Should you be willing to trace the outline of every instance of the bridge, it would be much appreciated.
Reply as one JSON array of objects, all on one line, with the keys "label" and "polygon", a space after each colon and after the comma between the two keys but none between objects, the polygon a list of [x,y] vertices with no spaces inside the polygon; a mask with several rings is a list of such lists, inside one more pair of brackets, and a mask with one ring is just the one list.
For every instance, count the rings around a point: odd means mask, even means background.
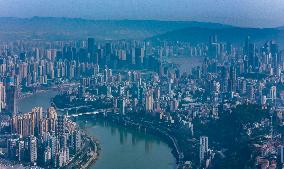
[{"label": "bridge", "polygon": [[97,111],[93,111],[95,112],[91,112],[79,113],[75,114],[67,115],[68,118],[73,117],[77,117],[85,115],[95,115],[100,113]]},{"label": "bridge", "polygon": [[[90,112],[79,113],[71,114],[67,114],[67,117],[77,117],[85,115],[94,115],[98,114],[103,113],[115,112],[116,110],[111,108],[109,109],[97,109],[96,111]],[[59,109],[60,111],[64,110],[62,111],[70,110],[70,108],[66,108],[68,109]]]},{"label": "bridge", "polygon": [[[64,112],[73,110],[74,108],[77,112],[78,109],[83,108],[89,108],[92,106],[78,106],[74,107],[70,107],[61,109],[60,108],[56,108],[56,110]],[[52,103],[54,104],[53,101]]]}]

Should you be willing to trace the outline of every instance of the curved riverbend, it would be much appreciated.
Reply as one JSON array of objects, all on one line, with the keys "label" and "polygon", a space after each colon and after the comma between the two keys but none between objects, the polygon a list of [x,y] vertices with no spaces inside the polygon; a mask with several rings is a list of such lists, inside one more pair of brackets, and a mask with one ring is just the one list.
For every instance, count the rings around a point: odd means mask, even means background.
[{"label": "curved riverbend", "polygon": [[[82,121],[78,121],[81,127],[85,129],[85,130],[89,136],[95,136],[99,140],[102,151],[101,152],[99,158],[93,166],[92,165],[90,169],[145,169],[143,168],[152,169],[172,169],[176,167],[176,161],[173,155],[172,155],[170,147],[160,138],[148,133],[140,132],[111,123],[101,120],[97,120],[93,121],[86,122]],[[22,99],[18,101],[18,105],[19,111],[24,112],[31,111],[32,107],[40,106],[46,109],[50,106],[50,100],[58,93],[54,91],[46,92],[37,93],[31,96]]]},{"label": "curved riverbend", "polygon": [[29,96],[18,100],[17,103],[18,110],[21,112],[27,112],[31,111],[33,107],[43,107],[44,111],[45,110],[49,107],[50,107],[50,102],[53,97],[55,97],[58,93],[58,91],[48,90],[49,91],[45,91],[33,94]]},{"label": "curved riverbend", "polygon": [[144,168],[151,169],[171,169],[175,168],[176,164],[175,158],[174,158],[168,145],[164,142],[158,137],[151,134],[140,132],[105,121],[100,119],[90,122],[85,123],[81,122],[80,125],[84,128],[88,135],[94,136],[100,140],[100,145],[102,149],[99,160],[96,163],[91,169],[107,169],[111,168],[120,169],[140,169]]}]

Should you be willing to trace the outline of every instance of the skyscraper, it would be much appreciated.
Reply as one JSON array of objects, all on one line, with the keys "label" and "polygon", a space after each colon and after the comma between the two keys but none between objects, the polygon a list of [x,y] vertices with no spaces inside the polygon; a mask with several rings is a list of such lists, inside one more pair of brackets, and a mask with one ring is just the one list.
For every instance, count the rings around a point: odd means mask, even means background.
[{"label": "skyscraper", "polygon": [[12,139],[8,139],[7,142],[8,157],[11,159],[15,160],[15,159],[17,156],[17,143],[18,139],[10,138]]},{"label": "skyscraper", "polygon": [[29,146],[30,160],[31,163],[35,163],[37,160],[37,142],[36,137],[32,136],[30,138]]},{"label": "skyscraper", "polygon": [[6,104],[6,94],[5,87],[3,83],[4,82],[0,82],[0,112],[5,108]]},{"label": "skyscraper", "polygon": [[64,134],[64,132],[66,121],[66,116],[64,115],[60,115],[59,117],[58,115],[57,124],[57,135],[59,136]]},{"label": "skyscraper", "polygon": [[7,107],[6,109],[7,111],[11,116],[16,114],[17,111],[16,106],[16,86],[12,85],[8,85],[8,87],[6,89],[6,93]]},{"label": "skyscraper", "polygon": [[250,45],[249,43],[248,54],[248,62],[249,66],[251,66],[253,70],[256,68],[257,64],[256,52],[256,48],[255,44],[251,43]]},{"label": "skyscraper", "polygon": [[145,96],[145,102],[146,106],[145,107],[147,112],[152,112],[153,110],[153,104],[154,102],[153,95],[152,91],[148,91]]},{"label": "skyscraper", "polygon": [[280,160],[281,164],[284,164],[284,146],[279,146],[279,152]]},{"label": "skyscraper", "polygon": [[270,89],[270,96],[273,101],[275,101],[275,100],[277,97],[276,93],[277,94],[276,92],[277,90],[276,91],[276,86],[272,86]]},{"label": "skyscraper", "polygon": [[36,136],[37,136],[42,133],[42,129],[41,125],[43,117],[43,112],[42,107],[36,107],[32,109],[32,117],[35,128],[34,127],[34,132]]},{"label": "skyscraper", "polygon": [[119,100],[119,113],[125,115],[125,99],[123,98]]},{"label": "skyscraper", "polygon": [[81,144],[82,146],[81,137],[81,132],[79,131],[75,131],[74,133],[74,137],[75,141],[74,139],[75,147],[75,152],[77,152],[81,150]]},{"label": "skyscraper", "polygon": [[19,140],[21,141],[18,141],[18,161],[23,161],[25,157],[25,145],[23,140]]},{"label": "skyscraper", "polygon": [[204,136],[201,136],[200,139],[200,163],[202,163],[205,158],[207,153],[208,153],[208,137]]},{"label": "skyscraper", "polygon": [[135,64],[138,66],[142,66],[144,64],[144,60],[145,54],[144,48],[136,48],[135,51]]},{"label": "skyscraper", "polygon": [[95,39],[93,38],[88,38],[88,53],[93,54],[93,53],[95,49]]},{"label": "skyscraper", "polygon": [[244,52],[245,55],[248,55],[249,51],[250,37],[248,36],[245,41]]}]

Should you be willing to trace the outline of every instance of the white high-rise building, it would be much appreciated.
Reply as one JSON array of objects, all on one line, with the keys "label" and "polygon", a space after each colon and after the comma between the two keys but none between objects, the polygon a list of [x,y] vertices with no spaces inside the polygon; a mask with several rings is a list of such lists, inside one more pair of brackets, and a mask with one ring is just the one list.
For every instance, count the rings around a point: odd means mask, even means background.
[{"label": "white high-rise building", "polygon": [[79,131],[75,131],[74,135],[75,133],[75,151],[77,152],[81,150],[82,141],[81,140],[81,132]]},{"label": "white high-rise building", "polygon": [[280,146],[279,148],[279,152],[280,160],[281,164],[284,164],[284,146]]},{"label": "white high-rise building", "polygon": [[51,161],[51,148],[48,146],[44,152],[44,163],[47,164]]},{"label": "white high-rise building", "polygon": [[125,115],[125,104],[126,106],[125,99],[123,98],[119,100],[119,113]]},{"label": "white high-rise building", "polygon": [[32,163],[36,163],[37,159],[37,142],[36,137],[33,137],[33,135],[30,139],[30,145],[29,143],[30,153],[30,162]]},{"label": "white high-rise building", "polygon": [[153,104],[154,102],[153,95],[152,91],[148,91],[146,94],[145,99],[146,99],[145,104],[146,104],[145,108],[146,106],[146,111],[148,112],[152,112],[153,110]]},{"label": "white high-rise building", "polygon": [[272,86],[270,90],[270,95],[272,100],[276,100],[277,95],[276,94],[276,86]]},{"label": "white high-rise building", "polygon": [[202,163],[202,162],[205,158],[205,157],[208,152],[208,137],[204,136],[201,136],[200,139],[200,163]]},{"label": "white high-rise building", "polygon": [[3,83],[4,82],[0,82],[0,113],[1,111],[1,110],[5,108],[6,104],[6,96],[5,87]]}]

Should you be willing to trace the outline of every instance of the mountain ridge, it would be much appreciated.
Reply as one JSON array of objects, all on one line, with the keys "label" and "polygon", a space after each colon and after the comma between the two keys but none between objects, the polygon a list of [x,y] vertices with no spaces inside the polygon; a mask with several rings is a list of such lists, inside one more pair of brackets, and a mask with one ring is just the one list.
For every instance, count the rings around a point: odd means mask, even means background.
[{"label": "mountain ridge", "polygon": [[[189,21],[172,21],[150,20],[131,20],[127,19],[121,20],[96,20],[80,18],[54,17],[40,17],[36,16],[29,18],[5,17],[0,17],[0,40],[13,40],[36,39],[48,40],[85,39],[88,37],[94,37],[99,40],[139,39],[159,39],[172,40],[195,41],[197,42],[207,40],[211,34],[220,34],[220,38],[226,40],[230,40],[230,39],[239,41],[236,35],[245,36],[247,31],[255,39],[272,38],[277,39],[278,36],[282,37],[284,31],[284,27],[268,28],[252,28],[240,27],[224,24],[207,22]],[[228,36],[232,34],[232,38]]]},{"label": "mountain ridge", "polygon": [[180,29],[188,27],[206,27],[215,28],[232,27],[229,25],[225,25],[217,23],[209,23],[193,21],[170,21],[148,20],[93,20],[78,18],[54,17],[36,17],[28,18],[6,17],[0,17],[0,39],[4,40],[27,39],[56,39],[60,40],[65,39],[84,39],[87,37],[92,36],[100,40],[105,40],[110,39],[114,40],[121,39],[143,39],[148,38],[153,36],[171,31]]},{"label": "mountain ridge", "polygon": [[157,35],[150,38],[150,40],[173,41],[182,41],[194,43],[200,43],[209,42],[209,37],[213,35],[217,35],[219,42],[227,42],[235,44],[242,44],[244,41],[246,37],[250,36],[253,42],[258,43],[263,43],[267,41],[274,40],[278,42],[282,45],[284,45],[284,39],[283,41],[284,33],[284,29],[278,28],[251,28],[235,27],[223,28],[219,29],[209,28],[189,27],[191,28],[185,28],[177,30],[166,32],[167,33]]}]

